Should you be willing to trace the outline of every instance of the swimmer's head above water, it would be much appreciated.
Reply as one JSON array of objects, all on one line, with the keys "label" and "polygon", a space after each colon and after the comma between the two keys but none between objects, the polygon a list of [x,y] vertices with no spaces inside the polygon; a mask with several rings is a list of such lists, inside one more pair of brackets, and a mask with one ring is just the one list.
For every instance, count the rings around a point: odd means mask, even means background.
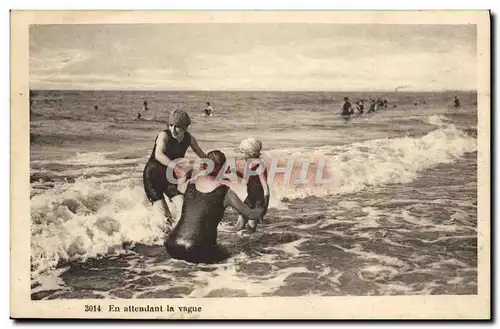
[{"label": "swimmer's head above water", "polygon": [[213,150],[215,151],[212,151],[207,154],[207,158],[213,163],[214,167],[214,168],[211,173],[213,175],[217,176],[219,172],[223,167],[226,162],[226,157],[224,153],[218,150]]},{"label": "swimmer's head above water", "polygon": [[174,138],[176,138],[184,133],[187,129],[191,123],[191,120],[188,114],[184,111],[176,109],[171,112],[169,118],[168,122],[169,126],[168,126],[171,133]]}]

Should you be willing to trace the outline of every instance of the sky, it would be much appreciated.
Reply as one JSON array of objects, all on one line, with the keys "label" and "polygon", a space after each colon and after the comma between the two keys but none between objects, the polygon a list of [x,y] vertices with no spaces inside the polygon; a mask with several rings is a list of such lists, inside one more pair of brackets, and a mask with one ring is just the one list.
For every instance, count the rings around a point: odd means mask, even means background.
[{"label": "sky", "polygon": [[30,27],[30,89],[190,90],[283,90],[300,91],[393,90],[397,88],[411,90],[475,90],[477,78],[476,25],[289,24],[111,24],[107,25],[36,25]]}]

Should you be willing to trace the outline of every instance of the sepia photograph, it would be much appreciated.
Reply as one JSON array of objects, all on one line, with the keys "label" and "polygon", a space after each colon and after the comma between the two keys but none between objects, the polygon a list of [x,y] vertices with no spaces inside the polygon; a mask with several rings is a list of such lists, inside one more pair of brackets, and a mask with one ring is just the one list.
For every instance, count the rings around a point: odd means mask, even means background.
[{"label": "sepia photograph", "polygon": [[[454,12],[402,12],[378,16],[370,12],[344,13],[308,18],[304,12],[271,16],[260,13],[159,13],[149,23],[150,13],[101,14],[65,13],[17,13],[24,30],[17,42],[21,76],[13,79],[21,89],[12,120],[18,120],[25,154],[12,160],[12,174],[23,176],[14,189],[19,191],[11,218],[13,244],[23,245],[19,255],[12,249],[12,262],[23,261],[23,296],[34,305],[74,305],[80,316],[202,317],[210,305],[250,303],[277,308],[282,301],[293,301],[295,308],[283,309],[278,317],[301,317],[300,301],[311,300],[325,305],[312,317],[329,318],[329,302],[342,302],[340,298],[385,297],[393,303],[420,305],[421,297],[472,298],[456,311],[471,309],[472,317],[489,317],[489,12]],[[253,310],[229,310],[227,317],[259,317]]]}]

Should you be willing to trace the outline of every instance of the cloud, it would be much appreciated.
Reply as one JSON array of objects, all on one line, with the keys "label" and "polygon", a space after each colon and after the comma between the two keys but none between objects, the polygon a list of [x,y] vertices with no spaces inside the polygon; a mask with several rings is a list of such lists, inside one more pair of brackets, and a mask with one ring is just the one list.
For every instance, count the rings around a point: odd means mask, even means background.
[{"label": "cloud", "polygon": [[469,27],[435,27],[403,26],[399,27],[380,26],[292,25],[247,26],[235,25],[230,28],[216,24],[204,26],[108,26],[49,28],[34,34],[30,39],[30,64],[31,84],[33,88],[72,88],[155,89],[300,90],[393,89],[401,85],[410,85],[417,89],[474,89],[476,78],[476,49],[474,29]]},{"label": "cloud", "polygon": [[[258,89],[280,89],[287,88],[312,90],[316,88],[337,89],[393,89],[400,85],[406,84],[422,89],[445,89],[449,88],[466,89],[475,89],[476,76],[475,59],[466,48],[455,47],[446,52],[415,52],[393,51],[387,46],[383,52],[371,52],[362,47],[357,50],[365,52],[353,57],[339,55],[338,49],[322,47],[321,56],[310,57],[311,48],[297,49],[294,53],[285,47],[259,47],[246,54],[230,55],[204,59],[214,64],[208,68],[195,73],[197,78],[217,81],[217,85],[230,85],[234,88],[244,88],[249,85],[258,85]],[[332,50],[332,56],[324,56],[326,49]]]}]

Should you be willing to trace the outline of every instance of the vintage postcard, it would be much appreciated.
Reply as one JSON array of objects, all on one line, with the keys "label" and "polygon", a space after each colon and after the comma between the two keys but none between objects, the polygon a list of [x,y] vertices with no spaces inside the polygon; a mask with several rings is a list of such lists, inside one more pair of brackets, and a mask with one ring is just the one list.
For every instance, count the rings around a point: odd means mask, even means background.
[{"label": "vintage postcard", "polygon": [[11,11],[11,318],[228,319],[490,319],[490,12],[483,11]]}]

